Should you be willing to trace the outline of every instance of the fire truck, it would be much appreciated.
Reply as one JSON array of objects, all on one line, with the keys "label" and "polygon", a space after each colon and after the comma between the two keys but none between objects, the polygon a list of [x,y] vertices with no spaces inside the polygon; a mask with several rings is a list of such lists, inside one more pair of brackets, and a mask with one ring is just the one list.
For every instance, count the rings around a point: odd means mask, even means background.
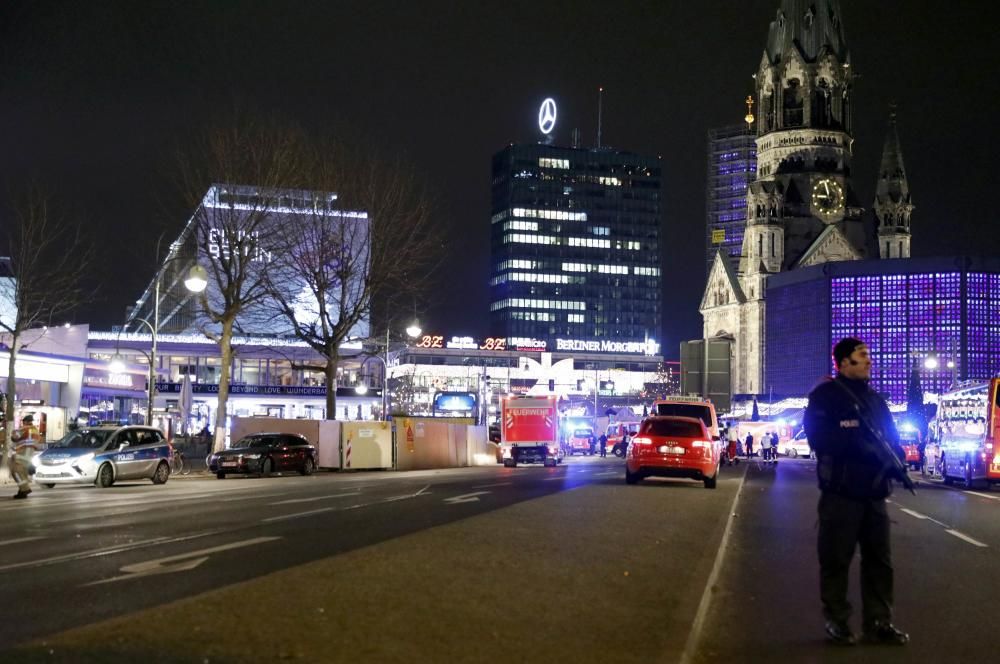
[{"label": "fire truck", "polygon": [[555,466],[559,461],[559,416],[556,396],[511,396],[501,396],[501,449],[504,467],[516,467],[518,463],[541,463],[547,466]]},{"label": "fire truck", "polygon": [[1000,378],[994,378],[989,381],[964,385],[941,396],[932,429],[940,444],[940,468],[945,484],[961,481],[969,488],[982,483],[1000,483],[1000,451],[996,447],[1000,434]]}]

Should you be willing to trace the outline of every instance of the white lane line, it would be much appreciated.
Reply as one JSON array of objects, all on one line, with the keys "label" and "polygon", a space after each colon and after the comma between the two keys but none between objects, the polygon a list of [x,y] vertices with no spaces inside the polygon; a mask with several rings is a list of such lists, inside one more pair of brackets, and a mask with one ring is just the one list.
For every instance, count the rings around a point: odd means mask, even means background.
[{"label": "white lane line", "polygon": [[680,664],[690,664],[693,660],[695,650],[698,644],[711,602],[714,587],[719,577],[732,530],[738,503],[744,487],[746,476],[745,469],[733,501],[721,541],[701,599],[683,652],[680,658]]},{"label": "white lane line", "polygon": [[223,533],[223,530],[215,530],[175,537],[161,537],[144,540],[106,549],[97,549],[34,560],[0,566],[0,572],[15,569],[37,567],[75,560],[107,556],[155,545],[180,542],[201,538]]},{"label": "white lane line", "polygon": [[922,520],[927,520],[928,518],[927,516],[907,508],[900,508],[901,511],[908,514],[913,517]]},{"label": "white lane line", "polygon": [[246,501],[252,498],[257,499],[264,499],[288,495],[288,492],[260,495],[249,495],[218,499],[218,500],[212,502],[223,502]]},{"label": "white lane line", "polygon": [[502,486],[507,486],[512,484],[512,482],[502,482],[498,483],[483,485],[476,486],[470,487],[474,489],[488,488]]},{"label": "white lane line", "polygon": [[561,481],[566,479],[568,478],[564,475],[561,475],[557,476],[545,478],[541,481]]},{"label": "white lane line", "polygon": [[44,537],[40,536],[35,536],[33,537],[27,537],[15,539],[0,541],[0,546],[22,543],[44,539]]},{"label": "white lane line", "polygon": [[954,536],[975,546],[983,548],[988,548],[988,545],[972,538],[958,531],[951,529],[947,529],[944,531]]},{"label": "white lane line", "polygon": [[991,500],[1000,501],[1000,497],[996,496],[973,491],[965,491],[962,493],[965,493],[976,496],[989,499]]},{"label": "white lane line", "polygon": [[292,499],[269,503],[269,505],[278,505],[295,504],[330,499],[358,496],[361,492],[356,491],[348,493],[336,494],[318,496],[306,498]]},{"label": "white lane line", "polygon": [[331,507],[327,507],[309,511],[267,518],[261,520],[262,523],[266,523],[287,520],[294,519],[326,512],[332,511],[336,508]]}]

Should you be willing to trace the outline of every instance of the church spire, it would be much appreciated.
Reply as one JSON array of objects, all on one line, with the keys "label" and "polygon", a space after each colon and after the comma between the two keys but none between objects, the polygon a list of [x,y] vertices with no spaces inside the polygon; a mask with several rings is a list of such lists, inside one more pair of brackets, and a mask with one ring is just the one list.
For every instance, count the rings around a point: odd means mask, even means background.
[{"label": "church spire", "polygon": [[911,236],[910,227],[911,213],[914,208],[911,197],[898,135],[895,103],[890,107],[890,122],[883,149],[874,205],[878,226],[879,249],[881,258],[908,258],[910,254],[910,244]]},{"label": "church spire", "polygon": [[782,0],[781,6],[770,26],[765,55],[773,66],[790,59],[793,49],[808,64],[816,63],[824,53],[829,53],[842,65],[850,62],[849,51],[842,24],[839,2],[835,0]]}]

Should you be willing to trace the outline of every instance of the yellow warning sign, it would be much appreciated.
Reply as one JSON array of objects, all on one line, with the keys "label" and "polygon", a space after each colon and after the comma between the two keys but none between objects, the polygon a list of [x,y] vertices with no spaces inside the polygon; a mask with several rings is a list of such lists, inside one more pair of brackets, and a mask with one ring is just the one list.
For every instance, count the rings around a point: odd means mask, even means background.
[{"label": "yellow warning sign", "polygon": [[725,242],[725,229],[712,229],[712,244],[721,244]]}]

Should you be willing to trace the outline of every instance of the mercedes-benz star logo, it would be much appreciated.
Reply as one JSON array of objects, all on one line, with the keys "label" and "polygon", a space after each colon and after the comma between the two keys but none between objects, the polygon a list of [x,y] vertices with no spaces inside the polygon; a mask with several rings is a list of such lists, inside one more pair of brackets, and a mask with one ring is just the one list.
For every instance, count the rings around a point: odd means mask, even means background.
[{"label": "mercedes-benz star logo", "polygon": [[541,132],[547,135],[551,133],[555,126],[557,115],[556,102],[551,98],[546,98],[541,105],[538,116],[538,125]]}]

